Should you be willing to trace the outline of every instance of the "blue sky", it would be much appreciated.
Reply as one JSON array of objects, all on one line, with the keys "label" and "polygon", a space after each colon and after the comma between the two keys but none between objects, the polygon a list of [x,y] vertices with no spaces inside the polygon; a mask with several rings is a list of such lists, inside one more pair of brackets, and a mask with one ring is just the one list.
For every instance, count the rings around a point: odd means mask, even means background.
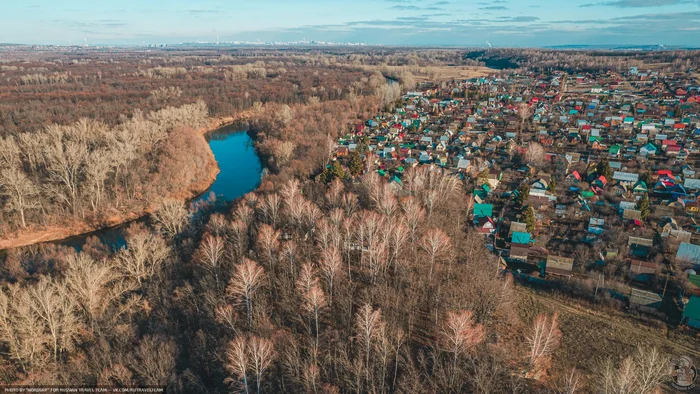
[{"label": "blue sky", "polygon": [[647,44],[700,46],[700,0],[368,0],[89,0],[32,0],[14,1],[6,0],[0,18],[0,42],[39,44],[67,44],[72,43],[107,44],[176,43],[186,41],[233,41],[295,41],[300,39],[395,45],[484,45],[488,41],[495,46],[601,45],[643,45]]}]

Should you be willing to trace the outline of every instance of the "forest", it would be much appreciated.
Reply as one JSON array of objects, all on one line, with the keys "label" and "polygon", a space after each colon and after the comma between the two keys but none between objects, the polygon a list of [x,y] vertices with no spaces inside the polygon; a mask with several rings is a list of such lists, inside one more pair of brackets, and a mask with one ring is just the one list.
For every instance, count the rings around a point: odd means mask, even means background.
[{"label": "forest", "polygon": [[94,223],[110,222],[129,213],[147,210],[152,201],[164,196],[184,195],[192,197],[208,187],[207,179],[211,178],[215,170],[212,156],[204,139],[199,130],[207,125],[208,112],[205,104],[200,101],[194,104],[166,108],[146,114],[137,110],[129,117],[123,117],[118,125],[110,126],[98,120],[84,118],[67,125],[51,124],[38,131],[0,137],[0,208],[0,235],[15,232],[31,235],[31,229],[74,226],[75,222]]},{"label": "forest", "polygon": [[[92,236],[80,251],[68,246],[45,244],[7,250],[0,267],[0,382],[25,385],[71,384],[122,386],[156,385],[176,393],[466,393],[654,393],[668,375],[668,359],[661,349],[643,345],[625,355],[591,357],[585,365],[557,361],[575,345],[567,343],[558,313],[523,314],[521,289],[512,276],[500,269],[500,260],[484,247],[483,237],[466,225],[472,203],[461,180],[438,168],[420,167],[407,170],[401,191],[377,177],[371,154],[360,165],[366,174],[357,176],[330,163],[337,138],[398,99],[401,86],[387,83],[382,74],[350,65],[382,65],[425,67],[461,58],[462,53],[447,51],[372,53],[281,53],[252,51],[236,55],[207,53],[159,54],[120,53],[72,55],[45,54],[4,63],[0,96],[13,98],[0,104],[3,227],[7,231],[58,222],[59,218],[98,218],[135,206],[153,205],[149,220],[128,226],[125,247],[115,250]],[[208,148],[201,132],[213,119],[245,110],[255,146],[269,172],[260,187],[220,212],[210,203],[189,204],[181,186],[196,182],[207,168]],[[403,72],[403,90],[410,88],[410,75]]]}]

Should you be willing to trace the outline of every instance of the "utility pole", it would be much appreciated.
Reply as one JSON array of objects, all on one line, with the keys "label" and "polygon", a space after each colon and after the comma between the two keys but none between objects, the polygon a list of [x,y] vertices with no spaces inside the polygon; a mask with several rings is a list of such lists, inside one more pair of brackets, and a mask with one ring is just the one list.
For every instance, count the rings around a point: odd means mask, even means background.
[{"label": "utility pole", "polygon": [[597,281],[595,290],[594,295],[594,304],[597,298],[597,294],[601,279],[602,274],[600,274],[598,279]]}]

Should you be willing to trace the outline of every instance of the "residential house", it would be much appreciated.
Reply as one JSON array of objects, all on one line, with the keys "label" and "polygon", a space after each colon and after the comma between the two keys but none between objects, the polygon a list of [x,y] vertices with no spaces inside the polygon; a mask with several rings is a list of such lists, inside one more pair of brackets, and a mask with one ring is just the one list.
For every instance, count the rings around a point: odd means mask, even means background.
[{"label": "residential house", "polygon": [[523,245],[529,245],[531,240],[531,236],[530,233],[526,232],[514,232],[512,233],[511,242],[512,244]]},{"label": "residential house", "polygon": [[604,227],[604,219],[596,218],[590,218],[589,222],[588,231],[589,232],[597,235],[601,235],[603,233]]},{"label": "residential house", "polygon": [[483,216],[476,219],[476,228],[478,233],[485,234],[492,234],[495,232],[496,226],[492,218],[488,216],[484,217]]},{"label": "residential house", "polygon": [[653,144],[649,143],[640,148],[640,154],[643,156],[655,156],[658,150]]},{"label": "residential house", "polygon": [[491,204],[474,204],[473,211],[474,218],[476,219],[484,217],[492,217],[493,215],[493,205]]},{"label": "residential house", "polygon": [[571,277],[573,274],[573,258],[569,258],[560,256],[553,255],[549,255],[546,260],[545,271],[546,275],[552,275],[566,277]]},{"label": "residential house", "polygon": [[639,179],[639,174],[623,172],[619,171],[615,171],[613,174],[613,180],[619,182],[629,188],[633,187]]}]

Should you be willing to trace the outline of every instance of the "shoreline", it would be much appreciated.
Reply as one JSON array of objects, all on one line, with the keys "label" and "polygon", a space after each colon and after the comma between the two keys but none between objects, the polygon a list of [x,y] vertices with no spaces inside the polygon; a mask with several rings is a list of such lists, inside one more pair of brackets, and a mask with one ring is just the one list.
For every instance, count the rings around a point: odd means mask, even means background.
[{"label": "shoreline", "polygon": [[[113,216],[99,223],[89,223],[85,221],[79,221],[63,226],[57,225],[33,229],[25,229],[9,234],[7,238],[0,239],[0,251],[33,245],[41,243],[61,241],[70,238],[82,236],[128,223],[144,217],[152,213],[158,204],[150,204],[140,211]],[[162,198],[179,198],[187,201],[195,198],[205,193],[217,179],[220,169],[212,150],[207,142],[209,160],[205,178],[194,183],[186,189]],[[198,135],[206,140],[207,135],[228,125],[241,121],[249,116],[249,112],[244,112],[238,115],[211,119],[210,125],[195,131]]]}]

